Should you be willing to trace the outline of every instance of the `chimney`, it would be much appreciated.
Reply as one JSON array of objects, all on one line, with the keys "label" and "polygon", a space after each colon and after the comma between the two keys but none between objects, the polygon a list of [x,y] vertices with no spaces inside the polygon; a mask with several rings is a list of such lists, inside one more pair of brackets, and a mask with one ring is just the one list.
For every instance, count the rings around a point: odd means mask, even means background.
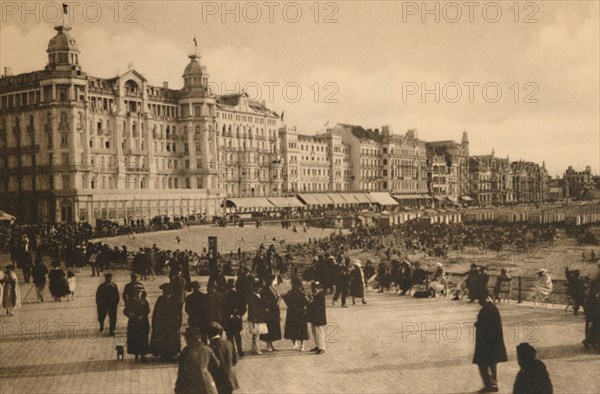
[{"label": "chimney", "polygon": [[13,76],[12,69],[9,67],[5,67],[4,70],[4,76],[6,77]]},{"label": "chimney", "polygon": [[168,89],[168,82],[166,81],[163,82],[163,87],[164,89]]}]

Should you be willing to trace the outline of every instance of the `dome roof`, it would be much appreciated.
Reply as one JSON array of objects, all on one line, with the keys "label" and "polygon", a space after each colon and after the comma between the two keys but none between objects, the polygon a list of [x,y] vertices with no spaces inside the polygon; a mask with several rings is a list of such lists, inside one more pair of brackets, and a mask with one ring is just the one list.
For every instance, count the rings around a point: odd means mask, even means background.
[{"label": "dome roof", "polygon": [[206,75],[207,71],[206,67],[198,62],[198,56],[196,55],[190,55],[189,57],[191,60],[189,64],[185,68],[183,76],[184,78],[190,76],[199,76]]},{"label": "dome roof", "polygon": [[47,52],[72,52],[79,53],[79,49],[76,42],[74,38],[67,33],[71,28],[67,26],[58,26],[54,28],[59,33],[49,41],[48,48]]}]

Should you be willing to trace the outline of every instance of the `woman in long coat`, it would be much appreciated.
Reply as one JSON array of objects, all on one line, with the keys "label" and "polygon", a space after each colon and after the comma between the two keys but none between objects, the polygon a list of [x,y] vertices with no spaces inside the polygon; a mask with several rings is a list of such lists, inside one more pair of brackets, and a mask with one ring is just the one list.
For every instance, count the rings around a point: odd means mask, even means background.
[{"label": "woman in long coat", "polygon": [[5,308],[8,315],[13,316],[14,314],[14,309],[21,307],[21,299],[19,285],[17,277],[14,271],[14,266],[8,265],[5,270],[6,270],[3,279],[2,278],[3,285],[1,301],[2,307]]},{"label": "woman in long coat", "polygon": [[476,330],[476,339],[473,363],[478,365],[481,376],[486,390],[496,390],[498,385],[497,376],[497,370],[496,366],[498,362],[505,362],[508,360],[503,336],[502,324],[499,310],[489,297],[484,294],[479,297],[479,302],[482,307],[479,313],[475,324]]},{"label": "woman in long coat", "polygon": [[149,353],[149,344],[148,339],[150,328],[148,317],[150,311],[149,304],[146,299],[146,293],[141,286],[141,291],[136,291],[132,294],[133,298],[128,301],[127,310],[128,321],[127,330],[127,353],[135,355],[135,363],[141,358],[141,362],[145,362],[145,355]]},{"label": "woman in long coat", "polygon": [[284,301],[288,307],[286,317],[284,334],[284,338],[293,341],[293,349],[303,351],[304,349],[304,345],[303,341],[309,339],[308,326],[306,314],[306,307],[309,302],[309,300],[304,290],[301,280],[297,277],[292,277],[292,289],[283,296]]},{"label": "woman in long coat", "polygon": [[181,349],[180,334],[180,323],[178,320],[178,314],[176,309],[179,304],[172,298],[171,287],[167,282],[159,287],[163,291],[163,295],[159,296],[154,307],[152,319],[151,351],[153,355],[165,359],[172,359],[178,355]]},{"label": "woman in long coat", "polygon": [[351,271],[350,286],[350,294],[352,298],[353,306],[355,303],[355,298],[361,298],[363,304],[366,304],[365,297],[365,282],[364,275],[361,268],[360,262],[358,260],[354,262],[354,267]]},{"label": "woman in long coat", "polygon": [[261,293],[261,301],[266,314],[267,334],[260,334],[260,340],[267,342],[267,351],[274,351],[278,350],[273,343],[274,342],[282,339],[282,335],[280,323],[281,320],[279,302],[281,297],[275,289],[272,284],[276,276],[271,275],[264,284]]},{"label": "woman in long coat", "polygon": [[61,301],[61,297],[67,296],[70,293],[66,276],[65,272],[60,267],[59,263],[55,261],[52,264],[52,268],[48,274],[49,282],[49,291],[56,301]]}]

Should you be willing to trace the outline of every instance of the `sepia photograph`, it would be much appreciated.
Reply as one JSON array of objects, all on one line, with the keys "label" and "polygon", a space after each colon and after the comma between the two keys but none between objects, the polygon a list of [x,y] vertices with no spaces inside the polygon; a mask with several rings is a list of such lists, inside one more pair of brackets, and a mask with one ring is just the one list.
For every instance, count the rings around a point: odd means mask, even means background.
[{"label": "sepia photograph", "polygon": [[0,0],[0,390],[3,394],[92,393],[258,394],[359,393],[445,394],[450,393],[579,394],[600,392],[600,0],[403,1],[389,0],[204,1],[200,0],[88,0],[68,1]]}]

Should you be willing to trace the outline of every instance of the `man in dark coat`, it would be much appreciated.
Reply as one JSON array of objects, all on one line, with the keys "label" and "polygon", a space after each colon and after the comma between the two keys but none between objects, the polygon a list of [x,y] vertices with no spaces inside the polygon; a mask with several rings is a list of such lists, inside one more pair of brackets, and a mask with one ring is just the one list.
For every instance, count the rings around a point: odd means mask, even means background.
[{"label": "man in dark coat", "polygon": [[[191,285],[192,293],[186,297],[185,310],[188,316],[188,325],[202,329],[208,321],[207,319],[208,315],[208,296],[200,291],[200,283],[197,281],[192,281]],[[207,336],[204,330],[202,338],[204,343],[207,343]]]},{"label": "man in dark coat", "polygon": [[229,279],[227,283],[227,290],[224,296],[224,309],[225,329],[228,340],[234,345],[234,349],[240,357],[244,356],[242,348],[242,340],[241,336],[242,326],[242,317],[246,312],[247,309],[246,304],[242,299],[234,287],[234,279]]},{"label": "man in dark coat", "polygon": [[105,282],[99,285],[96,294],[96,300],[98,316],[98,320],[100,324],[100,332],[103,332],[104,328],[104,321],[108,313],[109,321],[109,328],[110,330],[109,335],[113,337],[116,326],[117,312],[117,308],[120,298],[118,289],[116,284],[112,283],[112,274],[106,272],[105,277]]},{"label": "man in dark coat", "polygon": [[27,251],[23,251],[20,263],[23,274],[24,279],[24,283],[30,283],[31,278],[31,274],[33,265],[33,261],[31,253]]},{"label": "man in dark coat", "polygon": [[232,342],[222,339],[223,329],[221,325],[215,322],[211,322],[207,328],[208,335],[210,339],[210,347],[219,363],[218,368],[216,365],[209,369],[213,377],[219,394],[230,394],[235,390],[239,388],[237,378],[233,370],[233,366],[237,363],[233,349]]},{"label": "man in dark coat", "polygon": [[465,273],[466,277],[466,286],[468,290],[468,294],[471,304],[476,300],[478,296],[477,291],[478,293],[478,286],[479,282],[478,278],[479,276],[479,272],[477,268],[477,264],[473,263],[472,262],[470,270]]},{"label": "man in dark coat", "polygon": [[41,258],[37,260],[37,261],[32,270],[32,277],[36,292],[37,299],[41,302],[45,301],[44,300],[44,291],[47,279],[48,269],[44,264]]},{"label": "man in dark coat", "polygon": [[238,294],[241,298],[244,304],[247,306],[249,297],[252,292],[252,286],[254,282],[254,278],[250,271],[246,265],[242,264],[239,269],[239,273],[235,285],[236,290]]},{"label": "man in dark coat", "polygon": [[570,303],[573,308],[574,314],[577,315],[580,307],[584,306],[585,302],[585,285],[584,280],[580,276],[580,270],[570,270],[567,266],[565,269],[565,274],[567,281],[567,294],[570,299]]},{"label": "man in dark coat", "polygon": [[346,301],[348,293],[349,288],[350,274],[347,266],[341,263],[336,264],[335,277],[335,292],[332,301],[332,305],[335,305],[341,294],[341,306],[345,308],[346,307]]},{"label": "man in dark coat", "polygon": [[187,345],[182,351],[179,360],[179,365],[175,387],[175,394],[217,394],[218,392],[213,378],[209,370],[216,370],[220,365],[213,351],[205,344],[201,340],[201,330],[196,327],[188,327],[183,334]]},{"label": "man in dark coat", "polygon": [[479,313],[475,324],[476,330],[475,352],[474,354],[473,363],[478,365],[481,377],[485,386],[480,392],[498,392],[497,369],[497,362],[507,362],[507,355],[503,337],[503,332],[500,314],[496,306],[486,293],[479,298],[479,302],[482,307]]},{"label": "man in dark coat", "polygon": [[173,302],[177,305],[176,308],[178,316],[179,326],[180,328],[181,326],[183,310],[183,306],[185,302],[186,296],[186,280],[182,277],[179,269],[176,269],[174,273],[170,278],[171,291]]},{"label": "man in dark coat", "polygon": [[325,353],[325,326],[327,325],[325,296],[322,290],[319,286],[319,282],[312,281],[311,284],[312,297],[307,307],[307,322],[311,323],[311,329],[315,343],[315,347],[310,351],[314,351],[316,355]]},{"label": "man in dark coat", "polygon": [[516,377],[513,388],[513,394],[553,394],[553,387],[548,372],[545,365],[542,361],[536,359],[536,349],[531,346],[527,343],[522,343],[517,346],[517,351],[518,363],[521,368]]}]

